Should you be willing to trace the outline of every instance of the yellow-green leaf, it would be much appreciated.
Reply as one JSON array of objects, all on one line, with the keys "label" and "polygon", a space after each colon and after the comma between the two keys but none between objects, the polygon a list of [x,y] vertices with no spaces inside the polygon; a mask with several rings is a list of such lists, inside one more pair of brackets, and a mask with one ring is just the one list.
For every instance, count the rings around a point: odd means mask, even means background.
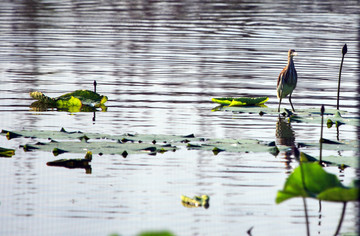
[{"label": "yellow-green leaf", "polygon": [[57,107],[60,108],[79,107],[83,106],[82,105],[81,101],[79,100],[81,99],[76,98],[72,96],[70,96],[72,97],[68,100],[61,99],[57,101]]},{"label": "yellow-green leaf", "polygon": [[13,157],[11,156],[15,155],[15,150],[13,149],[1,148],[0,146],[0,157]]},{"label": "yellow-green leaf", "polygon": [[234,106],[246,106],[261,105],[270,99],[267,97],[240,97],[236,98],[230,97],[225,97],[223,98],[212,98],[212,101],[219,104],[223,105]]},{"label": "yellow-green leaf", "polygon": [[263,104],[270,99],[267,97],[257,97],[253,98],[247,97],[242,97],[240,98],[234,98],[230,105],[228,106],[244,106],[259,105]]}]

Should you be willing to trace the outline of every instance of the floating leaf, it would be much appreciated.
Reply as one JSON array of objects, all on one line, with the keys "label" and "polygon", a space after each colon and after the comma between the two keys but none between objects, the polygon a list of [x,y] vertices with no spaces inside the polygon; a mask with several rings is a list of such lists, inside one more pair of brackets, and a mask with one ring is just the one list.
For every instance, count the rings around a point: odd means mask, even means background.
[{"label": "floating leaf", "polygon": [[335,141],[334,141],[327,139],[323,138],[320,140],[322,143],[329,144],[334,144],[338,145],[342,143]]},{"label": "floating leaf", "polygon": [[57,108],[61,110],[67,110],[71,112],[86,111],[94,111],[96,107],[100,107],[103,111],[107,109],[103,104],[108,100],[107,96],[103,96],[99,94],[89,90],[77,90],[75,91],[61,96],[56,98],[51,98],[45,95],[41,92],[30,92],[30,96],[38,101],[33,103],[30,107],[41,110],[45,110],[49,108]]},{"label": "floating leaf", "polygon": [[13,157],[11,156],[15,155],[15,150],[13,149],[9,149],[0,147],[0,157]]},{"label": "floating leaf", "polygon": [[109,99],[105,96],[102,96],[99,94],[89,90],[77,90],[75,91],[61,96],[56,99],[57,101],[61,100],[66,101],[72,98],[72,97],[77,98],[80,100],[81,100],[82,104],[87,105],[103,104]]},{"label": "floating leaf", "polygon": [[92,158],[92,153],[89,151],[88,151],[83,159],[61,159],[49,162],[47,162],[47,165],[50,166],[55,166],[69,168],[69,169],[80,168],[86,169],[86,173],[91,173],[91,166],[89,163],[91,162]]},{"label": "floating leaf", "polygon": [[[26,145],[23,146],[25,151],[31,151],[35,149],[43,151],[48,151],[52,152],[54,148],[73,153],[81,153],[85,149],[98,154],[116,154],[121,155],[125,150],[129,155],[134,154],[144,153],[144,149],[151,148],[147,150],[150,154],[152,149],[157,153],[162,153],[166,151],[174,151],[180,146],[187,147],[191,149],[207,151],[212,151],[215,155],[219,151],[241,153],[246,152],[267,153],[269,152],[276,156],[280,151],[286,151],[287,147],[283,146],[275,147],[275,142],[268,143],[253,139],[206,139],[192,135],[185,139],[183,135],[167,135],[145,134],[125,134],[115,135],[92,133],[83,133],[79,131],[69,132],[63,129],[58,131],[25,130],[10,132],[16,134],[16,137],[32,137]],[[324,161],[329,161],[338,165],[343,164],[356,167],[358,158],[355,154],[341,157],[325,156],[321,159]],[[358,148],[358,141],[353,141],[341,140],[341,151],[351,151],[355,153]],[[323,150],[338,150],[340,145],[323,144]],[[319,147],[319,142],[311,143],[302,144],[302,146],[313,147]],[[11,131],[3,130],[0,134],[4,136]],[[33,140],[40,141],[43,143],[37,143]],[[155,144],[152,143],[156,140]]]},{"label": "floating leaf", "polygon": [[272,156],[277,156],[279,153],[280,152],[278,147],[276,146],[272,146],[274,147],[269,148],[269,150],[268,150],[270,154],[274,155]]},{"label": "floating leaf", "polygon": [[68,151],[57,148],[54,148],[53,151],[52,150],[54,156],[58,156],[59,155],[67,152]]},{"label": "floating leaf", "polygon": [[57,103],[57,107],[61,109],[64,108],[77,107],[80,111],[80,109],[82,105],[81,100],[72,96],[67,100],[65,99],[61,99],[57,100],[56,105]]},{"label": "floating leaf", "polygon": [[300,152],[300,161],[303,162],[315,162],[320,161],[314,157],[303,152]]},{"label": "floating leaf", "polygon": [[42,103],[46,104],[50,106],[56,106],[56,100],[55,98],[51,98],[45,95],[41,92],[36,91],[34,92],[30,92],[30,97],[32,97],[32,98],[37,100]]},{"label": "floating leaf", "polygon": [[214,155],[217,155],[221,152],[225,151],[225,150],[215,147],[214,147],[212,151]]},{"label": "floating leaf", "polygon": [[264,104],[270,98],[266,97],[253,97],[255,98],[247,97],[240,97],[238,98],[229,97],[225,98],[212,98],[212,101],[216,103],[218,103],[222,105],[233,106],[251,106]]},{"label": "floating leaf", "polygon": [[[235,113],[250,113],[262,115],[266,113],[266,114],[271,115],[279,115],[277,108],[273,107],[274,108],[263,106],[229,106],[233,100],[230,101],[231,98],[213,98],[212,101],[221,104],[221,106],[218,106],[212,109],[212,111],[229,111]],[[319,109],[313,108],[307,109],[297,109],[296,112],[282,112],[286,116],[290,116],[290,120],[296,122],[312,123],[321,124],[321,118]],[[331,124],[343,125],[343,124],[355,126],[360,126],[360,118],[344,111],[343,117],[339,116],[337,110],[333,109],[327,109],[324,115],[324,120],[327,121],[330,119],[329,124],[329,128]]]},{"label": "floating leaf", "polygon": [[209,199],[210,199],[208,195],[196,196],[193,197],[195,198],[186,197],[188,196],[181,195],[181,201],[184,206],[189,208],[200,207],[202,206],[203,207],[207,209],[209,206]]},{"label": "floating leaf", "polygon": [[212,98],[212,101],[219,104],[227,106],[230,105],[234,98],[230,97],[226,98]]},{"label": "floating leaf", "polygon": [[147,232],[143,232],[139,234],[137,235],[139,236],[175,236],[175,235],[168,231],[145,231]]}]

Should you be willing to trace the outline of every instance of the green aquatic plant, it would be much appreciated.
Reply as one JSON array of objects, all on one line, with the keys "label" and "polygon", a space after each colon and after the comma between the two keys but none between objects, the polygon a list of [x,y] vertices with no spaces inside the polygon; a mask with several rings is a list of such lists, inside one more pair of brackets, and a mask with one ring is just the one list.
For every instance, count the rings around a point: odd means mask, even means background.
[{"label": "green aquatic plant", "polygon": [[276,198],[276,203],[280,203],[291,198],[298,197],[305,197],[316,198],[321,200],[330,201],[338,201],[342,202],[349,201],[354,201],[359,200],[359,188],[355,187],[348,187],[343,185],[337,177],[336,175],[332,174],[326,172],[321,165],[315,162],[303,162],[293,171],[287,179],[284,186],[282,190],[278,191]]},{"label": "green aquatic plant", "polygon": [[[170,232],[171,231],[162,230],[160,231],[145,231],[138,234],[136,235],[139,236],[174,236],[176,235]],[[121,234],[113,233],[113,234],[108,235],[110,236],[121,236]]]},{"label": "green aquatic plant", "polygon": [[76,91],[69,93],[63,95],[56,98],[52,98],[45,95],[41,92],[36,91],[34,92],[30,92],[30,96],[37,101],[30,105],[32,106],[30,107],[41,110],[45,110],[49,108],[56,108],[60,110],[66,110],[71,112],[86,111],[93,111],[97,108],[101,108],[104,111],[106,111],[106,106],[104,105],[108,99],[107,96],[103,96],[95,92],[88,90],[76,90]]},{"label": "green aquatic plant", "polygon": [[91,173],[91,167],[90,163],[92,159],[92,153],[89,151],[88,151],[83,159],[61,159],[53,161],[52,161],[45,163],[49,166],[55,166],[69,168],[69,169],[80,168],[86,169],[86,173]]},{"label": "green aquatic plant", "polygon": [[166,230],[162,231],[147,231],[139,233],[138,236],[175,236],[174,234],[169,231],[165,231]]},{"label": "green aquatic plant", "polygon": [[307,235],[310,235],[308,216],[307,211],[306,198],[313,198],[322,201],[340,202],[344,205],[342,211],[336,231],[334,235],[338,235],[340,231],[342,223],[344,219],[347,202],[352,201],[360,201],[360,190],[358,184],[354,182],[353,186],[344,186],[337,177],[338,176],[326,172],[318,162],[300,162],[300,165],[290,174],[285,183],[283,190],[278,191],[275,201],[276,203],[280,203],[286,200],[296,197],[302,197],[304,205],[305,217],[306,221]]},{"label": "green aquatic plant", "polygon": [[342,49],[342,58],[339,71],[338,87],[337,94],[337,110],[339,110],[339,105],[340,91],[341,75],[343,63],[345,55],[347,52],[347,44],[344,44],[343,48]]},{"label": "green aquatic plant", "polygon": [[253,97],[255,98],[249,97],[240,97],[236,98],[230,97],[226,97],[224,98],[212,98],[212,101],[216,103],[220,104],[224,106],[231,106],[229,107],[236,106],[256,106],[264,104],[270,98],[266,97]]},{"label": "green aquatic plant", "polygon": [[15,150],[13,149],[4,148],[0,147],[0,157],[13,157],[11,156],[15,155]]},{"label": "green aquatic plant", "polygon": [[[210,152],[221,157],[220,153],[226,152],[239,153],[257,152],[270,153],[276,157],[280,151],[284,151],[288,148],[281,146],[277,147],[274,142],[267,143],[254,139],[207,139],[190,135],[183,136],[179,135],[134,134],[127,134],[113,135],[94,133],[83,133],[79,131],[69,132],[62,129],[58,131],[25,130],[15,131],[2,130],[0,134],[10,139],[15,138],[24,138],[30,141],[21,147],[26,151],[44,151],[51,152],[55,155],[59,155],[66,152],[73,153],[81,153],[85,149],[90,151],[94,154],[111,154],[120,155],[126,158],[132,154],[146,153],[151,155],[160,154],[170,151],[175,151],[182,147],[191,150],[201,150]],[[323,157],[323,160],[335,165],[357,166],[357,156],[353,156],[333,157]],[[340,146],[342,151],[357,151],[358,142],[354,140],[352,141],[342,141]],[[338,150],[340,141],[333,145],[329,142],[324,142],[322,147],[326,150]],[[303,143],[308,147],[314,147],[319,145],[319,143]]]},{"label": "green aquatic plant", "polygon": [[[259,114],[259,116],[278,116],[279,114],[276,108],[266,107],[265,105],[249,106],[229,106],[232,102],[223,98],[224,100],[219,99],[215,101],[221,105],[212,108],[212,111],[224,111],[231,112],[235,114],[240,114],[244,113],[253,114]],[[286,109],[284,109],[283,116],[288,118],[291,122],[304,123],[321,124],[320,110],[316,108],[310,108],[308,109],[297,109],[296,113]],[[356,127],[360,126],[360,117],[355,116],[346,111],[341,111],[341,113],[335,109],[328,109],[324,114],[324,119],[330,123],[327,123],[328,127],[331,127],[333,123],[338,127],[345,124],[348,125],[356,126]]]}]

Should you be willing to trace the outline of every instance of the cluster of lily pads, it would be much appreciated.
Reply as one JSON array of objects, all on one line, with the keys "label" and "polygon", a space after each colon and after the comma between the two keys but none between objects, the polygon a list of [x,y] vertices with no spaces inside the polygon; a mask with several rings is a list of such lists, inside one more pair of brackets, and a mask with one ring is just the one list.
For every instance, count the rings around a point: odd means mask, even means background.
[{"label": "cluster of lily pads", "polygon": [[[282,190],[278,191],[276,198],[276,203],[280,203],[286,200],[296,197],[302,197],[304,200],[305,216],[307,217],[305,198],[312,198],[320,201],[343,202],[343,210],[335,234],[336,236],[340,230],[344,218],[347,201],[360,201],[360,194],[359,181],[355,180],[350,186],[344,186],[336,175],[326,172],[323,167],[324,164],[328,165],[335,164],[327,158],[323,159],[320,154],[320,160],[298,150],[294,145],[292,148],[296,159],[299,161],[299,165],[289,176],[286,181]],[[298,122],[317,123],[323,126],[324,115],[326,115],[326,124],[329,129],[334,125],[338,128],[345,124],[355,126],[359,126],[359,118],[351,117],[343,118],[338,110],[329,110],[325,113],[324,105],[320,110],[310,111],[309,110],[297,112],[296,114],[286,109],[282,115],[288,118],[289,122]],[[263,101],[267,101],[266,98],[243,99],[227,98],[216,98],[212,100],[221,105],[213,109],[213,111],[224,110],[235,112],[242,112],[251,110],[258,112],[260,116],[269,113],[277,113],[271,109],[264,109]],[[353,150],[355,154],[358,147],[357,141],[352,141],[342,142],[330,140],[322,138],[322,133],[319,141],[320,147],[320,151],[325,145],[325,149],[329,149],[332,145],[337,149],[342,149]],[[357,167],[358,161],[358,157],[349,157],[352,167]],[[338,163],[342,170],[347,165]],[[307,222],[307,229],[309,233],[309,225]],[[331,159],[336,162],[339,158]],[[272,150],[276,153],[276,147]],[[260,105],[255,108],[254,105]],[[245,106],[254,106],[252,107],[243,107]]]}]

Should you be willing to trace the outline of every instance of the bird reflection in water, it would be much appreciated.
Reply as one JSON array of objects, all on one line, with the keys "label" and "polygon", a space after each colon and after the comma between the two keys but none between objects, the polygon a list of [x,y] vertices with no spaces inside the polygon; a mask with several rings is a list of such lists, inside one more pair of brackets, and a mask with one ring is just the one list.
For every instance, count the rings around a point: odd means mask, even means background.
[{"label": "bird reflection in water", "polygon": [[291,154],[292,156],[295,145],[295,134],[292,128],[291,123],[285,118],[287,117],[281,117],[279,114],[278,120],[276,124],[276,145],[279,146],[283,146],[292,147],[286,151],[285,150],[284,156],[286,160],[286,165],[290,170],[291,156]]}]

